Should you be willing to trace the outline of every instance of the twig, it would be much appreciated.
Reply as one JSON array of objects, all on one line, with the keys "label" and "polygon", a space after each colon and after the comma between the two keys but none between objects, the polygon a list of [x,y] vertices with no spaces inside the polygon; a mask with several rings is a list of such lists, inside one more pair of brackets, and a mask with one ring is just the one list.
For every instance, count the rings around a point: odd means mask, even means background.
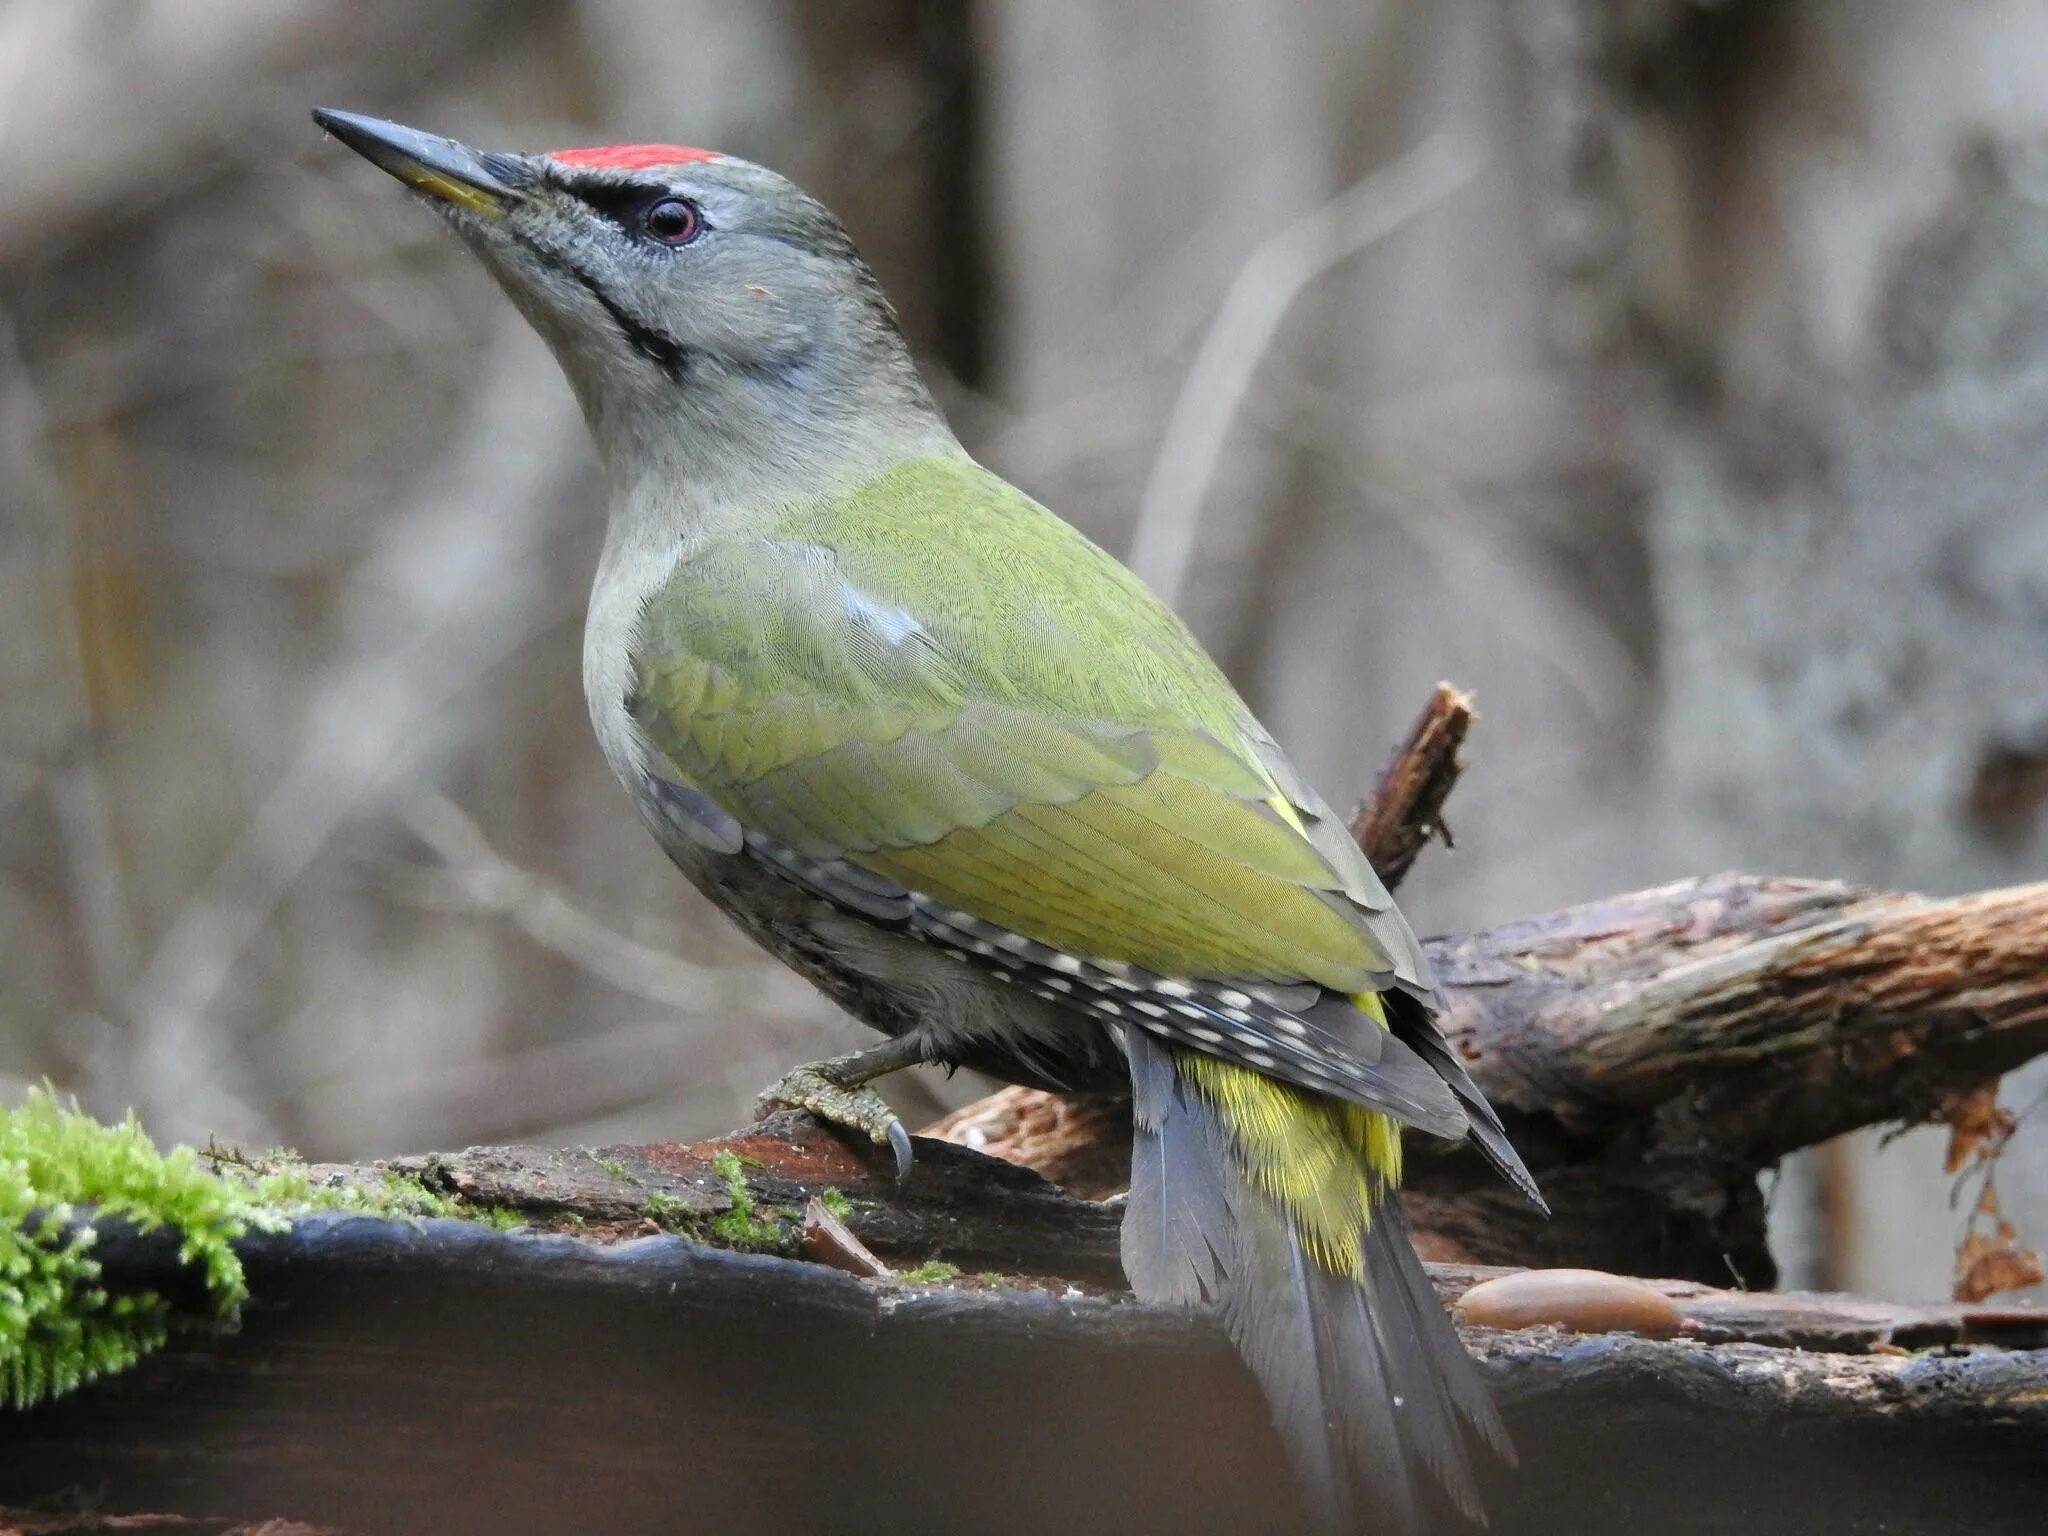
[{"label": "twig", "polygon": [[1471,696],[1448,683],[1439,682],[1406,740],[1393,756],[1370,797],[1351,822],[1351,834],[1390,890],[1398,886],[1432,836],[1440,837],[1447,848],[1453,843],[1441,810],[1462,769],[1460,750],[1472,720]]},{"label": "twig", "polygon": [[1260,362],[1297,297],[1317,277],[1434,208],[1466,185],[1478,169],[1479,157],[1461,137],[1439,132],[1413,151],[1293,221],[1254,248],[1230,284],[1194,358],[1166,424],[1140,502],[1128,563],[1169,604],[1176,599],[1191,559],[1200,518],[1234,420]]}]

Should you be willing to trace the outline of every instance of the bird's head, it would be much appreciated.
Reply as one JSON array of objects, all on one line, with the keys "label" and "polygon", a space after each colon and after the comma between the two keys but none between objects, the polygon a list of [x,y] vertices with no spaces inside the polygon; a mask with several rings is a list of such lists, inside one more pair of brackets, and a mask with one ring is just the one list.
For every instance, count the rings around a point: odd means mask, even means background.
[{"label": "bird's head", "polygon": [[614,479],[665,467],[699,481],[744,477],[858,451],[875,433],[946,434],[907,352],[890,305],[842,226],[824,206],[775,172],[738,158],[674,145],[636,145],[530,153],[488,152],[372,117],[320,108],[314,119],[334,136],[437,206],[551,347],[573,386]]}]

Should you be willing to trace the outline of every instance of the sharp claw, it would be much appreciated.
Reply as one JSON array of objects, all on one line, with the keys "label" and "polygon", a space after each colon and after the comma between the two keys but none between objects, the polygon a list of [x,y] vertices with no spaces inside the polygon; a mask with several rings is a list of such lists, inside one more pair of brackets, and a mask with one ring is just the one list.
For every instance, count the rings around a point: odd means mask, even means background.
[{"label": "sharp claw", "polygon": [[897,1167],[897,1182],[900,1184],[907,1180],[912,1168],[914,1155],[911,1137],[900,1120],[892,1117],[887,1128],[888,1143],[894,1155]]}]

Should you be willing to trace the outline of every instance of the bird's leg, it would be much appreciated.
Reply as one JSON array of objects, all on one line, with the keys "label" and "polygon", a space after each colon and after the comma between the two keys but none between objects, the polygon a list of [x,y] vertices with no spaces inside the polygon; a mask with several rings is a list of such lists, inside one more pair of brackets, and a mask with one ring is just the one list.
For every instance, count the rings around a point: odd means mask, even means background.
[{"label": "bird's leg", "polygon": [[777,1105],[806,1110],[828,1124],[862,1132],[879,1145],[887,1145],[895,1156],[898,1180],[908,1177],[913,1157],[911,1140],[899,1117],[870,1083],[875,1078],[926,1061],[924,1046],[913,1034],[887,1039],[871,1047],[793,1069],[758,1098],[763,1111]]}]

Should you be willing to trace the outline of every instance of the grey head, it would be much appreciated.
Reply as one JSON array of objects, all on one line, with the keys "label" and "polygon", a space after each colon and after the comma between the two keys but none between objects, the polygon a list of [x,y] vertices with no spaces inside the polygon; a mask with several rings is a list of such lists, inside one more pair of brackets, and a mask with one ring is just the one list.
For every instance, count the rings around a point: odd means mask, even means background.
[{"label": "grey head", "polygon": [[774,171],[738,158],[672,145],[635,145],[538,153],[488,152],[371,117],[320,108],[312,116],[326,131],[421,194],[444,215],[551,348],[571,382],[615,486],[624,494],[661,479],[711,501],[787,494],[913,453],[947,451],[954,443],[915,370],[887,299],[840,222],[821,204]]}]

